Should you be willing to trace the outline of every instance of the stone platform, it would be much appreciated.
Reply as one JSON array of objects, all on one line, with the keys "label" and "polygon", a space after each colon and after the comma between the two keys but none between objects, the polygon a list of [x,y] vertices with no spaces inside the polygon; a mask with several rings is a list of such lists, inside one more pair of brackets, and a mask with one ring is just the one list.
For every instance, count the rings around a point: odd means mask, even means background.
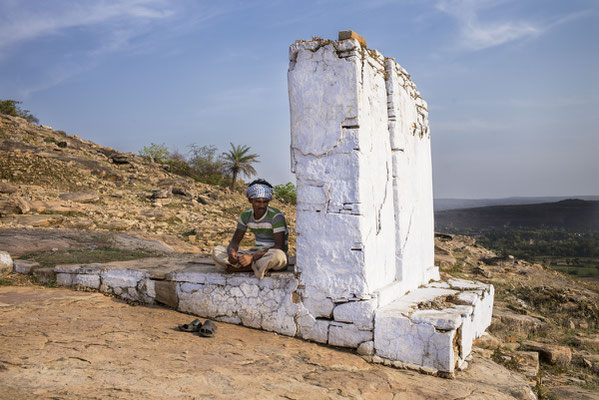
[{"label": "stone platform", "polygon": [[38,268],[27,261],[15,260],[14,271],[33,274],[42,281],[56,280],[59,286],[94,289],[125,299],[148,304],[164,304],[183,312],[215,320],[266,330],[330,345],[352,348],[371,361],[399,367],[413,368],[429,373],[453,374],[454,370],[465,366],[465,360],[471,350],[472,342],[490,324],[493,301],[493,285],[457,280],[431,282],[387,304],[382,295],[359,301],[342,301],[335,303],[325,315],[315,318],[304,307],[299,280],[293,271],[274,272],[260,281],[250,273],[224,274],[208,257],[186,256],[175,258],[152,258],[111,263],[60,265],[52,269]]}]

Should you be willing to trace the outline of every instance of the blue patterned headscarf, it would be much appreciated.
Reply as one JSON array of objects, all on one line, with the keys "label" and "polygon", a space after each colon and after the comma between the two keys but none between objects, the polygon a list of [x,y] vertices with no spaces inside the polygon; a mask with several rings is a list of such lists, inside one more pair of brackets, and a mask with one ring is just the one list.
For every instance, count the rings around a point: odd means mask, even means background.
[{"label": "blue patterned headscarf", "polygon": [[271,201],[273,194],[273,189],[267,185],[257,183],[252,185],[247,188],[246,194],[248,199],[259,198],[265,198]]}]

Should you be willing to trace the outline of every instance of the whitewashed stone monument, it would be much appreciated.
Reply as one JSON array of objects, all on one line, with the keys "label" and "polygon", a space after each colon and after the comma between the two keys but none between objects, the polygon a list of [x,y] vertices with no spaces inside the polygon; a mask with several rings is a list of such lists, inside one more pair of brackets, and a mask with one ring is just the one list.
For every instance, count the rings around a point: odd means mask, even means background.
[{"label": "whitewashed stone monument", "polygon": [[294,271],[275,272],[259,281],[252,273],[224,274],[211,260],[194,257],[162,258],[90,264],[59,265],[53,268],[38,268],[23,261],[15,262],[14,271],[36,275],[40,279],[55,279],[58,285],[90,288],[135,301],[166,304],[181,311],[212,319],[281,333],[331,345],[352,348],[369,360],[399,367],[407,367],[450,376],[456,368],[465,366],[474,338],[481,335],[490,323],[493,303],[493,285],[459,280],[439,281],[439,273],[434,264],[434,243],[430,143],[426,104],[403,68],[375,50],[368,50],[362,38],[348,33],[336,42],[325,40],[299,41],[290,46],[289,84],[292,168],[297,177],[297,261]]},{"label": "whitewashed stone monument", "polygon": [[302,310],[299,320],[299,336],[339,346],[358,347],[361,353],[375,354],[375,359],[449,372],[470,352],[468,345],[461,346],[455,338],[466,334],[469,341],[482,333],[490,321],[493,288],[478,286],[481,301],[484,296],[486,311],[475,333],[463,320],[474,318],[472,303],[469,310],[454,308],[461,304],[449,304],[451,311],[420,313],[413,319],[414,303],[441,296],[454,296],[456,288],[446,283],[423,289],[406,297],[401,296],[439,279],[438,269],[434,266],[434,231],[431,156],[427,106],[406,71],[392,59],[386,58],[376,50],[369,50],[364,40],[351,32],[340,32],[340,41],[317,40],[296,42],[290,46],[290,65],[288,74],[291,122],[291,164],[297,180],[297,267]]}]

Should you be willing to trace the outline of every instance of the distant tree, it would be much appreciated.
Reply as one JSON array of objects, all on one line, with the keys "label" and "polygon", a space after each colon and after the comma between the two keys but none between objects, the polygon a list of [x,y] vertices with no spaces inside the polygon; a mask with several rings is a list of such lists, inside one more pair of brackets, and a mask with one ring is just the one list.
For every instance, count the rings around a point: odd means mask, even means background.
[{"label": "distant tree", "polygon": [[212,145],[205,145],[201,146],[193,144],[188,147],[190,147],[190,153],[189,164],[193,171],[195,179],[208,184],[217,185],[224,185],[226,181],[226,177],[223,168],[223,162],[221,158],[217,156],[217,148]]},{"label": "distant tree", "polygon": [[151,160],[158,163],[162,164],[166,164],[170,160],[171,156],[170,152],[164,143],[162,144],[151,143],[149,147],[144,146],[139,152],[139,155],[143,157]]},{"label": "distant tree", "polygon": [[234,190],[237,177],[240,172],[247,177],[249,177],[256,174],[256,171],[252,164],[258,162],[259,155],[255,154],[248,154],[250,147],[245,145],[236,146],[230,142],[231,148],[228,152],[223,153],[222,157],[223,161],[224,172],[228,174],[232,177],[230,188]]},{"label": "distant tree", "polygon": [[274,193],[275,197],[286,202],[293,204],[297,204],[297,198],[296,187],[291,181],[286,184],[280,184],[274,186]]},{"label": "distant tree", "polygon": [[17,105],[23,103],[15,100],[0,100],[0,113],[12,116],[19,117],[26,119],[28,122],[37,124],[39,122],[38,118],[33,115],[27,110],[23,110]]},{"label": "distant tree", "polygon": [[194,177],[194,172],[190,165],[182,154],[176,150],[171,154],[167,163],[169,167],[169,171],[173,173],[181,176]]}]

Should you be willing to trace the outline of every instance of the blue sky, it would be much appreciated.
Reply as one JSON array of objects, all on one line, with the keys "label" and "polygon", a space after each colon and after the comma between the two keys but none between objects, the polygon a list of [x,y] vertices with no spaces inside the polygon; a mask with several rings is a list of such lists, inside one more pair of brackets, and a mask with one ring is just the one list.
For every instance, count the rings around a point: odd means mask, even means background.
[{"label": "blue sky", "polygon": [[336,40],[338,30],[352,29],[365,37],[369,45],[406,67],[429,106],[432,141],[435,197],[471,198],[546,195],[599,195],[599,2],[595,0],[506,0],[240,1],[156,0],[72,1],[0,0],[0,98],[19,100],[45,124],[122,151],[138,152],[144,145],[165,143],[170,149],[186,153],[190,144],[214,145],[224,152],[230,143],[250,145],[260,155],[259,174],[276,184],[295,180],[289,170],[289,114],[287,88],[288,47],[293,41],[317,36]]}]

